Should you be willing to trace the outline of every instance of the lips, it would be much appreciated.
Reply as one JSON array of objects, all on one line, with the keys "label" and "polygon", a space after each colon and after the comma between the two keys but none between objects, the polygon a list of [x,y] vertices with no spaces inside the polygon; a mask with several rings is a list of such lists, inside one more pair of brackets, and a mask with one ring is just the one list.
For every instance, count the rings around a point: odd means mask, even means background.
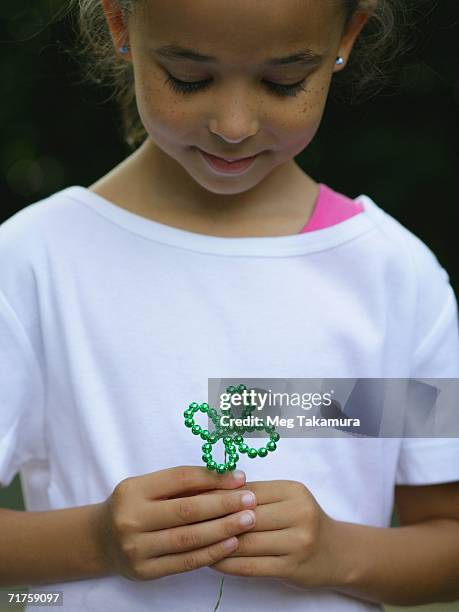
[{"label": "lips", "polygon": [[228,161],[224,158],[218,157],[207,153],[199,149],[200,152],[212,170],[220,174],[240,174],[246,171],[253,163],[260,154],[246,158],[242,158],[232,161]]},{"label": "lips", "polygon": [[212,157],[223,160],[229,163],[233,163],[239,161],[241,161],[254,158],[257,154],[250,156],[243,157],[237,158],[233,158],[229,157],[219,156],[203,151],[203,152]]}]

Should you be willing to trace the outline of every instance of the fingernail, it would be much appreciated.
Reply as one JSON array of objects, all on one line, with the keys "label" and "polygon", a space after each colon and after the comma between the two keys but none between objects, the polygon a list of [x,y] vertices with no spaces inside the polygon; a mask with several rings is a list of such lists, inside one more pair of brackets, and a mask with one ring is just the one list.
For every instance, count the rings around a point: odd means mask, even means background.
[{"label": "fingernail", "polygon": [[247,492],[242,495],[241,498],[242,505],[247,506],[252,506],[255,501],[255,495],[251,492]]},{"label": "fingernail", "polygon": [[254,523],[254,515],[251,513],[247,512],[243,514],[240,517],[239,521],[241,525],[246,526],[250,525]]},{"label": "fingernail", "polygon": [[226,549],[230,549],[234,548],[237,544],[238,542],[237,538],[233,537],[229,539],[224,541],[223,543],[223,547]]},{"label": "fingernail", "polygon": [[241,470],[237,470],[233,472],[232,471],[233,478],[238,481],[241,482],[245,481],[246,476],[245,473]]}]

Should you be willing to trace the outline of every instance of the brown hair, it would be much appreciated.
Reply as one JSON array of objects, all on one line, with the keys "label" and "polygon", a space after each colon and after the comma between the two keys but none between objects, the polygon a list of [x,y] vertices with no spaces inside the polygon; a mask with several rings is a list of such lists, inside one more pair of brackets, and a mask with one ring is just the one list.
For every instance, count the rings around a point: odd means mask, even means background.
[{"label": "brown hair", "polygon": [[[358,10],[371,12],[371,16],[357,40],[345,69],[334,74],[332,89],[334,95],[344,101],[355,103],[373,95],[389,82],[394,71],[394,60],[411,46],[410,36],[403,33],[414,25],[410,20],[410,11],[405,0],[339,0],[345,12],[345,27]],[[123,139],[131,149],[136,148],[145,138],[147,134],[137,111],[132,64],[126,61],[115,51],[102,6],[101,0],[70,0],[67,12],[75,16],[77,21],[77,57],[80,57],[85,79],[110,88],[121,112]],[[116,0],[123,11],[126,19],[146,0]]]}]

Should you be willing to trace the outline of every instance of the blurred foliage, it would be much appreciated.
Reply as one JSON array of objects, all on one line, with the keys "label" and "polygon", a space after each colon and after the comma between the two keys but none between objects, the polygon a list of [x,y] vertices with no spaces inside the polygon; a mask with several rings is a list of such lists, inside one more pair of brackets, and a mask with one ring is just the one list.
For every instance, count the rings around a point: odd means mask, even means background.
[{"label": "blurred foliage", "polygon": [[6,508],[16,510],[24,510],[25,506],[22,491],[21,483],[19,474],[17,474],[13,480],[9,487],[4,488],[0,487],[0,508]]},{"label": "blurred foliage", "polygon": [[[459,57],[459,0],[441,0],[432,4],[419,23],[419,41],[415,50],[400,60],[397,81],[363,104],[351,106],[329,98],[321,127],[313,142],[297,159],[301,167],[314,178],[351,197],[366,193],[380,206],[421,238],[435,253],[448,272],[457,294],[459,286],[459,260],[455,248],[455,229],[459,220],[457,188],[458,161]],[[129,153],[121,138],[120,118],[106,90],[100,91],[82,82],[79,66],[67,50],[76,34],[75,23],[58,17],[67,3],[63,0],[9,0],[0,6],[0,72],[2,84],[0,162],[1,222],[25,206],[71,185],[89,185],[121,161]],[[0,491],[0,506],[24,509],[18,475],[10,487]],[[459,604],[417,608],[426,610],[459,610]]]}]

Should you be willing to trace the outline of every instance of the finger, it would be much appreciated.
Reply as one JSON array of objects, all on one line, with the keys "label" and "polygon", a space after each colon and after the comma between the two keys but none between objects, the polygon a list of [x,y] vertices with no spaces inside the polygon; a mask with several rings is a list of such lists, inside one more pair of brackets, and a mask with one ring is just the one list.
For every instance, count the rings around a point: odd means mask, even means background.
[{"label": "finger", "polygon": [[300,482],[288,480],[273,480],[271,481],[253,481],[245,482],[244,487],[252,491],[256,494],[259,504],[264,504],[276,502],[295,497],[300,490],[304,490],[304,485]]},{"label": "finger", "polygon": [[[263,504],[279,502],[291,497],[292,497],[291,492],[286,492],[285,484],[281,484],[279,483],[291,482],[289,481],[249,481],[242,484],[240,490],[249,490],[255,493],[259,502]],[[205,495],[214,492],[229,493],[232,491],[226,490],[217,490],[215,491],[211,491],[201,492]]]},{"label": "finger", "polygon": [[286,554],[281,556],[245,557],[225,558],[210,566],[210,568],[223,573],[238,576],[274,577],[283,577],[288,568],[288,562]]},{"label": "finger", "polygon": [[189,571],[213,564],[224,558],[238,545],[238,539],[235,537],[228,540],[214,544],[205,548],[176,554],[170,554],[145,561],[141,569],[143,575],[147,580],[149,576],[156,578],[172,574]]},{"label": "finger", "polygon": [[[256,522],[250,531],[271,531],[283,529],[287,529],[298,522],[298,513],[302,510],[292,505],[292,500],[264,504],[260,505],[258,497],[257,502],[255,507],[253,507],[256,517]],[[250,490],[245,486],[238,490],[238,494]],[[224,497],[235,493],[226,491],[219,493]],[[203,494],[203,497],[207,498],[211,495]]]},{"label": "finger", "polygon": [[[155,557],[167,554],[177,553],[199,549],[225,540],[233,536],[239,536],[252,527],[256,519],[253,511],[247,510],[219,519],[204,522],[194,525],[190,525],[169,529],[160,530],[150,534],[142,534],[141,549],[140,553],[144,558]],[[241,518],[247,516],[251,519],[251,523],[241,522]]]},{"label": "finger", "polygon": [[[238,470],[235,472],[227,472],[221,475],[214,471],[209,470],[203,466],[180,466],[145,474],[140,477],[140,484],[144,492],[146,499],[164,499],[190,491],[209,490],[217,488],[228,489],[236,488],[245,482],[245,474]],[[242,477],[238,478],[241,473]]]},{"label": "finger", "polygon": [[[255,493],[259,502],[265,504],[283,501],[291,496],[288,494],[286,495],[283,488],[278,486],[277,483],[282,481],[271,481],[276,484],[271,485],[271,482],[265,482],[262,481],[258,482],[245,482],[239,490],[249,490]],[[228,493],[232,491],[226,490],[213,491],[203,492],[204,495],[215,492]]]},{"label": "finger", "polygon": [[253,528],[254,531],[272,531],[286,529],[297,523],[297,513],[290,500],[260,505],[257,497],[257,505],[255,509],[256,522]]},{"label": "finger", "polygon": [[220,494],[198,495],[174,499],[155,501],[147,504],[143,509],[139,511],[143,531],[154,531],[198,523],[221,517],[238,512],[246,508],[256,508],[256,499],[250,491],[243,491],[237,490],[227,494]]},{"label": "finger", "polygon": [[272,531],[255,532],[251,530],[238,536],[239,544],[238,548],[229,555],[229,558],[234,557],[253,557],[286,555],[290,553],[292,548],[292,538],[297,538],[295,530],[292,528]]}]

